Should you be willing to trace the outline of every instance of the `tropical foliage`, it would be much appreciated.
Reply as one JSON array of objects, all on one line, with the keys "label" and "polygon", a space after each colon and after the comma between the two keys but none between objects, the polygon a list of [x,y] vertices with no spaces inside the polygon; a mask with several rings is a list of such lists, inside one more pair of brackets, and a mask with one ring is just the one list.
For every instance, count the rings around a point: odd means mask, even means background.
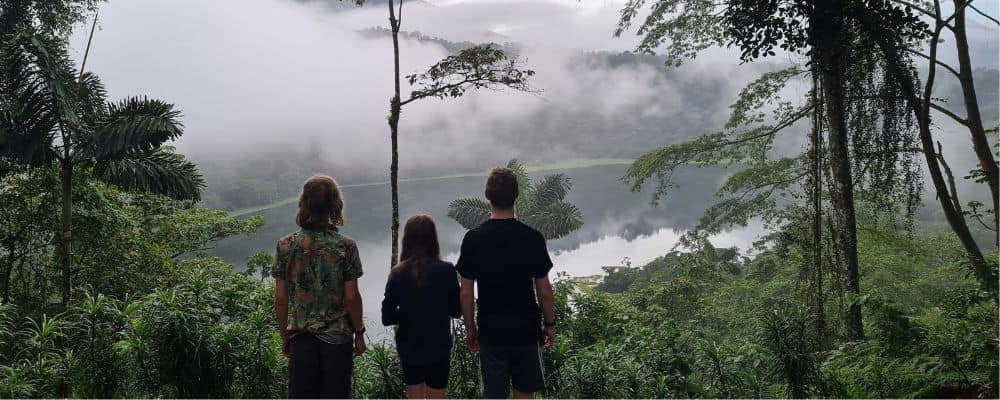
[{"label": "tropical foliage", "polygon": [[[547,175],[536,181],[531,180],[523,164],[512,158],[506,166],[516,172],[519,189],[519,195],[515,207],[519,219],[540,232],[548,240],[561,238],[583,225],[583,216],[577,207],[564,200],[571,187],[571,179],[563,173]],[[448,216],[467,229],[475,228],[487,220],[490,214],[490,205],[484,198],[470,198],[453,199],[448,208]]]},{"label": "tropical foliage", "polygon": [[76,74],[62,40],[35,28],[27,26],[4,38],[0,52],[0,167],[0,176],[9,173],[12,165],[39,167],[58,166],[61,192],[60,229],[59,235],[62,282],[62,302],[68,302],[74,277],[72,242],[73,230],[73,180],[97,179],[128,190],[153,192],[179,199],[198,199],[204,184],[194,165],[162,144],[179,136],[183,133],[178,113],[170,104],[157,100],[135,97],[113,103],[106,100],[106,91],[96,75],[83,72]]},{"label": "tropical foliage", "polygon": [[[912,64],[895,53],[906,40],[928,40],[909,13],[935,17],[934,41],[944,25],[958,37],[971,1],[956,2],[955,15],[942,18],[940,7],[906,2],[848,1],[843,9],[815,8],[828,2],[732,0],[724,13],[715,13],[717,2],[660,0],[641,28],[643,51],[654,51],[669,39],[668,60],[675,63],[713,45],[737,44],[746,60],[771,55],[778,47],[811,60],[766,73],[742,91],[723,130],[687,142],[667,144],[637,159],[624,178],[638,190],[648,181],[660,183],[653,200],[675,188],[671,174],[685,164],[734,167],[698,228],[684,235],[680,243],[644,265],[606,268],[600,277],[555,278],[557,343],[544,357],[547,398],[1000,397],[1000,350],[995,250],[977,258],[954,215],[995,228],[996,211],[981,203],[962,208],[943,155],[927,153],[931,86],[916,94],[899,72]],[[239,267],[205,254],[217,241],[255,233],[265,223],[261,217],[240,218],[196,204],[203,185],[194,166],[165,144],[183,133],[178,111],[166,102],[137,97],[110,103],[96,75],[75,72],[63,41],[70,27],[98,2],[92,0],[0,1],[0,265],[0,398],[236,397],[261,398],[283,397],[288,377],[272,310],[273,284],[265,275],[272,256],[259,251]],[[415,98],[457,96],[476,86],[475,75],[520,90],[529,75],[487,45],[447,58],[426,73],[410,76]],[[566,236],[584,223],[580,211],[565,200],[572,182],[562,173],[531,180],[522,164],[511,160],[522,192],[516,207],[520,218],[550,239]],[[391,342],[382,340],[355,361],[353,396],[365,398],[397,398],[405,395],[400,363]],[[910,153],[914,147],[951,182],[932,182],[944,203],[945,221],[915,219],[921,187]],[[455,345],[448,394],[460,398],[480,397],[478,355]],[[761,217],[769,231],[747,252],[712,245],[709,234]],[[448,215],[469,229],[486,219],[490,209],[483,199],[454,199]],[[833,44],[811,30],[818,14],[832,12],[855,41]],[[776,157],[776,139],[780,132],[800,132],[810,144],[803,153]],[[980,166],[966,177],[971,187],[992,189],[993,160],[972,149]],[[829,53],[842,45],[857,55],[831,75]],[[797,80],[813,88],[803,99],[785,99],[781,90]],[[884,30],[874,29],[872,17],[850,7],[886,7]],[[644,0],[631,0],[623,13],[622,29],[643,10]],[[983,123],[970,114],[962,119],[975,140]],[[847,96],[840,115],[830,115],[831,97]],[[456,321],[452,329],[455,343],[464,343],[464,327]],[[392,104],[398,122],[400,100],[398,90]],[[842,243],[848,230],[857,235],[846,248]],[[478,69],[481,60],[498,69]],[[795,130],[808,119],[811,130]],[[962,94],[975,91],[962,81]]]}]

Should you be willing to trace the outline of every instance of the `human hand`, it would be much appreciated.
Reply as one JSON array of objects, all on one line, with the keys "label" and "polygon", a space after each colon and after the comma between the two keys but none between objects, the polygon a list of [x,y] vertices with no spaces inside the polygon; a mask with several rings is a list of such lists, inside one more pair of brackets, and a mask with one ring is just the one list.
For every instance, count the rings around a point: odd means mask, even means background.
[{"label": "human hand", "polygon": [[480,346],[478,337],[478,333],[477,329],[473,327],[473,328],[467,330],[466,335],[466,340],[468,349],[473,352],[477,352],[480,350]]},{"label": "human hand", "polygon": [[291,357],[290,341],[286,333],[280,333],[281,341],[281,347],[283,355],[287,358]]},{"label": "human hand", "polygon": [[542,332],[544,337],[543,345],[543,349],[547,350],[554,346],[556,341],[556,331],[555,327],[544,327]]},{"label": "human hand", "polygon": [[365,351],[367,349],[363,333],[358,335],[355,335],[354,342],[354,350],[353,355],[356,357],[362,355]]}]

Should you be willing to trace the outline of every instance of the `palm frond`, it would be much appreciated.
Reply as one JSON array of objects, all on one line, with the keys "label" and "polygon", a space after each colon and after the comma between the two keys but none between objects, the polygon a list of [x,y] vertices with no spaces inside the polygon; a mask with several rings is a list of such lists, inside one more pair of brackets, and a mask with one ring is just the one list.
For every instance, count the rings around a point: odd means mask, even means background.
[{"label": "palm frond", "polygon": [[477,198],[459,198],[451,202],[448,207],[448,211],[447,215],[465,228],[470,229],[477,227],[489,218],[490,210],[489,204],[484,200]]},{"label": "palm frond", "polygon": [[563,200],[567,194],[571,187],[571,179],[563,173],[544,176],[538,183],[534,184],[534,200],[539,207],[545,207]]},{"label": "palm frond", "polygon": [[85,72],[81,76],[77,84],[78,90],[82,104],[86,109],[84,111],[92,120],[107,114],[108,110],[108,105],[106,101],[107,95],[107,91],[102,82],[97,75],[89,72]]},{"label": "palm frond", "polygon": [[173,105],[159,100],[146,98],[132,97],[116,103],[107,104],[107,112],[103,121],[94,134],[93,141],[94,156],[98,159],[121,156],[126,153],[151,151],[169,140],[175,139],[183,134],[183,126],[179,120],[180,113],[174,109]]},{"label": "palm frond", "polygon": [[548,240],[556,239],[564,236],[579,228],[583,225],[583,218],[582,214],[576,206],[569,203],[561,202],[557,202],[544,207],[537,207],[529,214],[520,216],[524,223],[539,231]]},{"label": "palm frond", "polygon": [[19,46],[22,52],[31,57],[31,64],[37,75],[45,85],[44,93],[48,95],[51,107],[58,117],[64,129],[75,131],[81,130],[81,121],[78,114],[79,99],[76,82],[74,67],[68,55],[63,42],[52,36],[38,33],[29,28],[20,31],[11,42],[14,46]]},{"label": "palm frond", "polygon": [[16,162],[34,165],[39,165],[49,162],[55,158],[55,154],[52,149],[56,125],[56,121],[45,95],[38,91],[39,85],[35,82],[27,81],[21,85],[12,92],[8,92],[0,105],[0,157],[4,157]]},{"label": "palm frond", "polygon": [[109,183],[131,191],[146,191],[167,196],[176,199],[199,200],[201,191],[205,186],[204,181],[194,164],[186,160],[183,156],[161,148],[152,151],[127,153],[122,157],[100,160],[95,167],[95,172],[98,177]]},{"label": "palm frond", "polygon": [[531,185],[531,181],[528,173],[526,167],[515,158],[510,160],[506,166],[507,168],[512,170],[517,177],[519,188],[522,194],[530,191]]},{"label": "palm frond", "polygon": [[51,161],[56,155],[52,149],[58,116],[48,89],[48,84],[33,56],[25,50],[26,34],[18,34],[6,43],[0,51],[0,130],[0,157],[4,157],[14,163],[38,165]]}]

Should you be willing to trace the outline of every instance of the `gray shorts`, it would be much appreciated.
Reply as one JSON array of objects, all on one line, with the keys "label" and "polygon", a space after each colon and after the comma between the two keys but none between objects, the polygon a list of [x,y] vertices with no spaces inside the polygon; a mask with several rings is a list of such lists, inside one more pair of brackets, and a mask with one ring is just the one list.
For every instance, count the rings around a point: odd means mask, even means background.
[{"label": "gray shorts", "polygon": [[508,398],[512,387],[519,392],[532,393],[544,390],[545,386],[541,350],[539,344],[513,345],[490,345],[482,344],[479,353],[480,357],[483,398]]}]

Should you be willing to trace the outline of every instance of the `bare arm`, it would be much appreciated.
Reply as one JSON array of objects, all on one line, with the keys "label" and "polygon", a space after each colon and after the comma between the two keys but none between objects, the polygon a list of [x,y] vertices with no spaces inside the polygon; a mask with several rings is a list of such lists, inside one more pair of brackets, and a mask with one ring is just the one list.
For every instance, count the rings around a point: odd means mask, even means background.
[{"label": "bare arm", "polygon": [[345,282],[345,304],[354,332],[354,355],[359,356],[365,351],[366,347],[363,330],[364,330],[363,313],[363,305],[361,296],[356,279]]},{"label": "bare arm", "polygon": [[554,321],[554,297],[553,288],[547,276],[535,279],[535,283],[536,295],[545,321]]},{"label": "bare arm", "polygon": [[282,347],[283,351],[286,355],[290,355],[287,345],[287,332],[288,306],[288,286],[287,282],[281,279],[275,279],[274,309],[280,335],[282,339]]},{"label": "bare arm", "polygon": [[[535,288],[536,294],[544,320],[548,322],[554,322],[554,295],[551,283],[547,275],[543,277],[535,279]],[[546,327],[543,329],[545,336],[543,347],[550,348],[555,342],[555,327]]]},{"label": "bare arm", "polygon": [[473,351],[479,351],[478,336],[478,331],[475,319],[475,304],[474,291],[475,281],[467,278],[462,278],[460,288],[460,305],[465,325],[469,348]]},{"label": "bare arm", "polygon": [[345,282],[345,305],[354,330],[358,331],[364,328],[363,321],[363,304],[360,292],[358,287],[357,280],[353,280]]}]

